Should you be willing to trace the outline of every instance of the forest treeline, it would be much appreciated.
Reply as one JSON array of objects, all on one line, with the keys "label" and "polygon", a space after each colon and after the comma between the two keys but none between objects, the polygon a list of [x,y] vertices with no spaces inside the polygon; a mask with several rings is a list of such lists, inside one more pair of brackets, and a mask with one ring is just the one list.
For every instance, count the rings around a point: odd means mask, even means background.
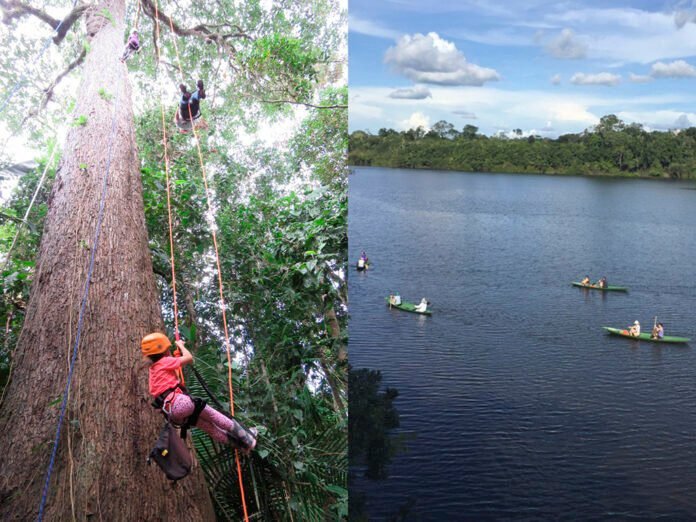
[{"label": "forest treeline", "polygon": [[444,121],[436,122],[428,132],[421,127],[400,132],[392,129],[380,129],[377,135],[355,130],[349,137],[349,164],[355,166],[376,166],[402,168],[420,168],[483,172],[512,172],[529,173],[687,178],[696,178],[696,127],[673,131],[649,131],[639,124],[627,124],[611,113],[603,117],[597,125],[575,134],[565,134],[553,139],[536,136],[523,137],[521,129],[514,130],[512,138],[502,135],[489,137],[478,133],[477,126],[467,125],[459,132],[452,123]]}]

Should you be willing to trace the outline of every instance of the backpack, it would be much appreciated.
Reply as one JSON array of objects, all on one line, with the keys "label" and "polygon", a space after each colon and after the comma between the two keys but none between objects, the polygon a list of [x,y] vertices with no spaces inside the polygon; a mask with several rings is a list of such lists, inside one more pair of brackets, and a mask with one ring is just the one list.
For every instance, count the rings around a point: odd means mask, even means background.
[{"label": "backpack", "polygon": [[169,480],[176,481],[186,477],[190,472],[192,465],[192,458],[183,438],[179,436],[177,429],[167,420],[160,433],[159,437],[154,447],[148,456],[147,463],[150,464],[152,459],[161,468]]}]

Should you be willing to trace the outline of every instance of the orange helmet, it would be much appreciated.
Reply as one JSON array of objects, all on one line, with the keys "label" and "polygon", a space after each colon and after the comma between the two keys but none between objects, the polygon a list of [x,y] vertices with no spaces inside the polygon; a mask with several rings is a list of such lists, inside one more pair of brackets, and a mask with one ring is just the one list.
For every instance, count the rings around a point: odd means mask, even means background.
[{"label": "orange helmet", "polygon": [[159,354],[164,352],[170,348],[171,343],[167,336],[161,333],[153,333],[144,337],[141,342],[141,348],[143,355],[148,356]]}]

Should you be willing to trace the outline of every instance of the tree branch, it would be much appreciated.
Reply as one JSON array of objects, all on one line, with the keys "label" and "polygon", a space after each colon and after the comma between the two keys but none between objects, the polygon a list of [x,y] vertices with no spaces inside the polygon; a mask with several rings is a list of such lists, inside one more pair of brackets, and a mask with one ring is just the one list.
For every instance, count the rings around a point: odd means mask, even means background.
[{"label": "tree branch", "polygon": [[46,106],[53,96],[54,90],[63,78],[83,62],[86,56],[86,49],[83,49],[79,56],[72,62],[68,66],[64,71],[57,76],[49,86],[43,89],[44,95],[43,99],[39,107],[28,112],[26,116],[22,119],[21,127],[30,119],[38,115]]},{"label": "tree branch", "polygon": [[348,105],[341,104],[331,105],[324,106],[290,100],[268,100],[260,99],[259,101],[263,103],[274,104],[280,104],[284,103],[298,105],[303,105],[307,107],[319,109],[347,109]]},{"label": "tree branch", "polygon": [[65,37],[72,26],[81,16],[89,6],[85,4],[76,5],[74,9],[61,21],[52,17],[45,12],[37,8],[22,3],[18,0],[0,0],[0,5],[4,12],[3,19],[5,23],[9,23],[14,19],[18,19],[24,16],[29,15],[35,16],[50,26],[54,30],[60,24],[60,29],[53,38],[54,44],[58,45]]},{"label": "tree branch", "polygon": [[62,79],[75,69],[75,68],[83,63],[87,53],[86,49],[83,48],[82,52],[80,54],[74,61],[70,63],[64,71],[58,75],[48,87],[44,89],[45,97],[44,101],[42,104],[42,109],[50,101],[53,95],[53,92]]},{"label": "tree branch", "polygon": [[222,26],[213,26],[201,24],[191,28],[185,28],[176,23],[173,19],[158,8],[156,12],[153,0],[140,0],[144,13],[153,20],[157,19],[172,29],[176,35],[185,37],[192,36],[204,40],[205,42],[216,43],[223,47],[232,55],[236,54],[236,50],[227,40],[232,38],[253,40],[254,38],[246,33],[241,28],[234,26],[237,31],[236,33],[223,34],[215,32],[210,28],[216,28]]}]

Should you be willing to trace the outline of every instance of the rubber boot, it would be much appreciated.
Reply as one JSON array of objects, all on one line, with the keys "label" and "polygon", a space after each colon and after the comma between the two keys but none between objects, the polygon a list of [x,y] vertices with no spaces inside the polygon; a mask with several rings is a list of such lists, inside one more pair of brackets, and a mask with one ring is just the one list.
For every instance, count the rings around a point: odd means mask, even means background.
[{"label": "rubber boot", "polygon": [[247,429],[237,422],[237,428],[233,431],[228,431],[227,434],[229,443],[234,447],[241,450],[243,453],[248,454],[256,447],[258,431],[256,428],[251,428]]}]

